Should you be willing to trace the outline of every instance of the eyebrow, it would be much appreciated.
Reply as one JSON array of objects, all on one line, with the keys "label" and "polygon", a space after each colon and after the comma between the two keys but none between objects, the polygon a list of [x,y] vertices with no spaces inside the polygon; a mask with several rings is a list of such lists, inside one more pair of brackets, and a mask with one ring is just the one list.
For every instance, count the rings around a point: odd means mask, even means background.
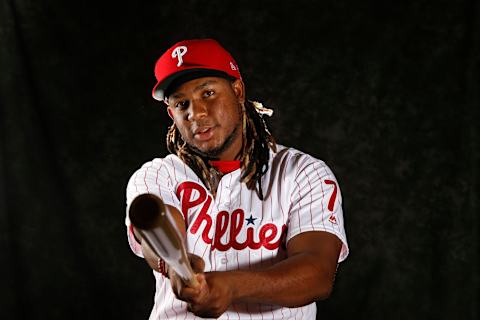
[{"label": "eyebrow", "polygon": [[[210,80],[208,80],[195,87],[193,90],[195,92],[203,89],[209,85],[213,83],[217,83],[219,81],[212,79]],[[180,98],[185,95],[182,93],[175,93],[169,96],[172,97],[170,98],[176,99]]]}]

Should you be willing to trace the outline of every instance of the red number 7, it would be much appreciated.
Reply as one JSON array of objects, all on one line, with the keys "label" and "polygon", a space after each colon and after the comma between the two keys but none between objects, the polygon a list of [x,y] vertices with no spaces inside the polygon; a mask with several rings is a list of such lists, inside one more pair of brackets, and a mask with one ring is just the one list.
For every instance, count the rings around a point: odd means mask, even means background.
[{"label": "red number 7", "polygon": [[329,200],[328,207],[327,207],[329,211],[333,212],[335,202],[337,194],[337,185],[335,181],[331,180],[325,180],[324,182],[329,185],[332,184],[334,185],[334,189],[332,194]]}]

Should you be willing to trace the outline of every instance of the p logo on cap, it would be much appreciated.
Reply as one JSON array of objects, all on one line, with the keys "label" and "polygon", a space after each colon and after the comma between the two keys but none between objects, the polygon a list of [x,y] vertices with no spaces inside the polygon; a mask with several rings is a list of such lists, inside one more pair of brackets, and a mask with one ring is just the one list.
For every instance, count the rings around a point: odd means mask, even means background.
[{"label": "p logo on cap", "polygon": [[179,42],[174,45],[163,54],[157,61],[155,67],[155,76],[158,82],[153,89],[152,94],[153,98],[160,101],[164,101],[166,92],[170,84],[176,80],[181,81],[188,78],[206,76],[222,76],[237,79],[241,79],[241,75],[237,64],[229,52],[224,49],[218,42],[212,39],[194,39]]},{"label": "p logo on cap", "polygon": [[183,58],[182,60],[183,55],[185,55],[187,51],[187,47],[185,46],[179,46],[175,48],[172,53],[172,58],[177,58],[178,60],[177,67],[180,67],[183,63]]}]

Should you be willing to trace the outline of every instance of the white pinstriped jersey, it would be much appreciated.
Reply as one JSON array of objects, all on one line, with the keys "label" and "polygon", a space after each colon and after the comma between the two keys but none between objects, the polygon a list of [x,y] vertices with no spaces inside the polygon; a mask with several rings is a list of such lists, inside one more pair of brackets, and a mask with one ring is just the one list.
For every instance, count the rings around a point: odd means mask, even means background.
[{"label": "white pinstriped jersey", "polygon": [[[343,244],[338,262],[344,261],[348,254],[348,246],[343,223],[342,200],[336,179],[331,171],[324,162],[294,149],[277,145],[277,153],[270,151],[269,170],[261,179],[264,196],[263,202],[258,198],[255,191],[249,190],[245,184],[240,182],[240,169],[224,175],[220,181],[215,199],[210,194],[196,174],[175,155],[169,155],[162,159],[158,158],[146,163],[132,175],[127,187],[127,207],[138,194],[151,193],[160,196],[165,203],[176,207],[182,212],[187,226],[186,250],[203,258],[205,262],[205,271],[222,271],[266,267],[286,258],[286,243],[295,236],[305,231],[325,231],[335,234]],[[316,303],[297,308],[289,308],[271,305],[251,304],[233,304],[219,319],[316,319]],[[156,282],[156,290],[153,309],[149,319],[201,319],[186,310],[186,303],[176,299],[171,289],[169,279],[154,271]],[[141,247],[135,240],[131,232],[128,214],[126,220],[129,245],[136,255],[142,256]]]}]

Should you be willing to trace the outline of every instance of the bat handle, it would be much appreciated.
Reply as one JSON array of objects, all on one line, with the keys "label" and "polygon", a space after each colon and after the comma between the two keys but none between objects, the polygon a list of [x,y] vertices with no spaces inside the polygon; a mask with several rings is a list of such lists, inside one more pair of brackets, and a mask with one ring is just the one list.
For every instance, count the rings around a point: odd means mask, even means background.
[{"label": "bat handle", "polygon": [[[196,275],[192,268],[188,255],[184,247],[183,247],[181,251],[182,261],[181,266],[182,264],[182,269],[184,269],[184,273],[183,271],[184,277],[180,276],[180,277],[183,282],[183,283],[192,288],[196,288],[200,285],[199,284],[198,280],[196,279]],[[177,273],[176,271],[177,275],[180,275]],[[176,272],[175,268],[174,269]]]},{"label": "bat handle", "polygon": [[189,279],[185,281],[185,284],[190,287],[193,288],[197,288],[199,286],[199,282],[197,280],[195,276],[195,274],[193,274],[193,276]]}]

